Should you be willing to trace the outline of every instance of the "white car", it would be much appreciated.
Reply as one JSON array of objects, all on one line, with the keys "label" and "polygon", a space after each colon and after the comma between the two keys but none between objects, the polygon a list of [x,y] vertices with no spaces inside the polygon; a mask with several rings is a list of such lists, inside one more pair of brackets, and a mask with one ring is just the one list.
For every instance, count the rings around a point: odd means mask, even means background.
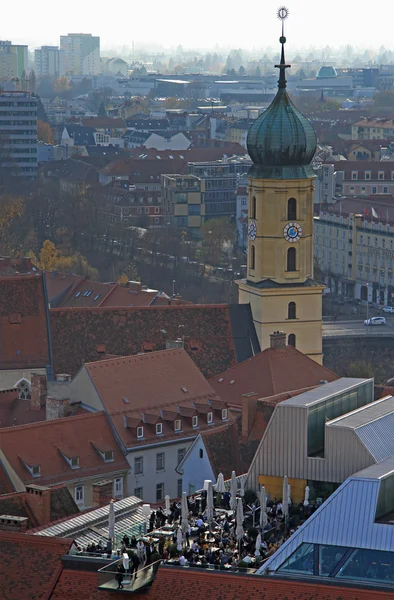
[{"label": "white car", "polygon": [[386,321],[385,317],[373,317],[364,321],[364,325],[369,326],[382,325],[386,325]]},{"label": "white car", "polygon": [[394,312],[394,307],[390,306],[384,306],[382,309],[382,311],[386,313],[393,314]]}]

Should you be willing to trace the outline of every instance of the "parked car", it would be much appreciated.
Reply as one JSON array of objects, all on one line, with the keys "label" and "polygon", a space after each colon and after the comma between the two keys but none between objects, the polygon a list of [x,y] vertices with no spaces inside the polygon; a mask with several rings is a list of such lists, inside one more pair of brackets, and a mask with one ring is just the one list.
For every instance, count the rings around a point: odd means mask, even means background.
[{"label": "parked car", "polygon": [[394,312],[394,307],[390,306],[384,306],[382,309],[382,311],[389,314],[393,314]]},{"label": "parked car", "polygon": [[382,325],[386,325],[386,321],[385,317],[379,317],[381,316],[377,317],[373,317],[368,319],[364,321],[364,325],[369,326]]}]

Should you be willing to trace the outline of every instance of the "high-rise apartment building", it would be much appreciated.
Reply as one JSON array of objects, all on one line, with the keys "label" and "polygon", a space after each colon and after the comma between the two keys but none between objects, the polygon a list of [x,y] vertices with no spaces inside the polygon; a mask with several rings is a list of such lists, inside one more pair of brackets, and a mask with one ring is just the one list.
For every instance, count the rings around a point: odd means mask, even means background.
[{"label": "high-rise apartment building", "polygon": [[[21,78],[22,74],[28,71],[28,45],[15,45],[10,41],[2,41],[0,40],[0,78],[9,78],[14,77]],[[4,74],[1,70],[2,66],[4,66]]]},{"label": "high-rise apartment building", "polygon": [[32,178],[35,178],[37,173],[37,98],[33,96],[28,92],[0,92],[0,166],[9,168],[10,174]]},{"label": "high-rise apartment building", "polygon": [[89,34],[69,34],[66,36],[60,36],[60,49],[64,51],[65,55],[65,67],[66,73],[76,75],[98,75],[100,72],[100,38]]},{"label": "high-rise apartment building", "polygon": [[41,48],[35,49],[35,72],[38,77],[60,77],[65,74],[65,53],[56,46],[42,46]]}]

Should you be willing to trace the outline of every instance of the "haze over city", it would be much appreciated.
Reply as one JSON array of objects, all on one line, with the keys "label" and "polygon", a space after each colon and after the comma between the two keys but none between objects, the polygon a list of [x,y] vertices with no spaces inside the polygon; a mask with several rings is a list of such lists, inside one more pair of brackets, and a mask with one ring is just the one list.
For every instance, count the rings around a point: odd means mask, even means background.
[{"label": "haze over city", "polygon": [[[27,44],[32,47],[44,44],[58,44],[59,36],[71,32],[90,32],[100,37],[102,49],[132,46],[132,41],[147,48],[158,46],[170,48],[180,44],[187,48],[213,49],[217,44],[221,47],[255,49],[277,45],[278,27],[273,26],[277,2],[273,0],[264,1],[252,0],[242,7],[239,3],[230,3],[227,11],[221,3],[202,0],[196,5],[177,0],[166,3],[156,0],[147,3],[131,3],[125,0],[120,0],[113,6],[103,3],[81,2],[74,0],[67,1],[67,11],[62,11],[61,18],[54,18],[54,5],[52,0],[40,0],[36,3],[23,0],[17,3],[8,3],[2,10],[0,39],[12,39],[14,43]],[[379,48],[382,44],[390,48],[392,44],[392,32],[387,23],[394,23],[394,4],[389,0],[379,0],[377,10],[371,10],[371,5],[365,1],[357,3],[334,0],[328,3],[317,3],[312,0],[299,0],[288,3],[291,18],[287,24],[287,33],[292,47],[300,48],[349,45]]]}]

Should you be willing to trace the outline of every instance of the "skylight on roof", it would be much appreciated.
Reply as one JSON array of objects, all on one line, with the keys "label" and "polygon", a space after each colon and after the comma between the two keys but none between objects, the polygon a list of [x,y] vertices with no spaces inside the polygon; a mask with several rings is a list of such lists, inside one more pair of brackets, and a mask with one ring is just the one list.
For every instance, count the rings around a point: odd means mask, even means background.
[{"label": "skylight on roof", "polygon": [[100,294],[98,294],[94,297],[94,301],[97,301],[100,296]]},{"label": "skylight on roof", "polygon": [[123,397],[123,402],[125,403],[129,403],[129,401],[128,397]]},{"label": "skylight on roof", "polygon": [[181,388],[184,393],[187,393],[188,391],[186,387],[183,387]]},{"label": "skylight on roof", "polygon": [[81,292],[77,292],[76,296],[74,297],[78,298],[81,294]]}]

